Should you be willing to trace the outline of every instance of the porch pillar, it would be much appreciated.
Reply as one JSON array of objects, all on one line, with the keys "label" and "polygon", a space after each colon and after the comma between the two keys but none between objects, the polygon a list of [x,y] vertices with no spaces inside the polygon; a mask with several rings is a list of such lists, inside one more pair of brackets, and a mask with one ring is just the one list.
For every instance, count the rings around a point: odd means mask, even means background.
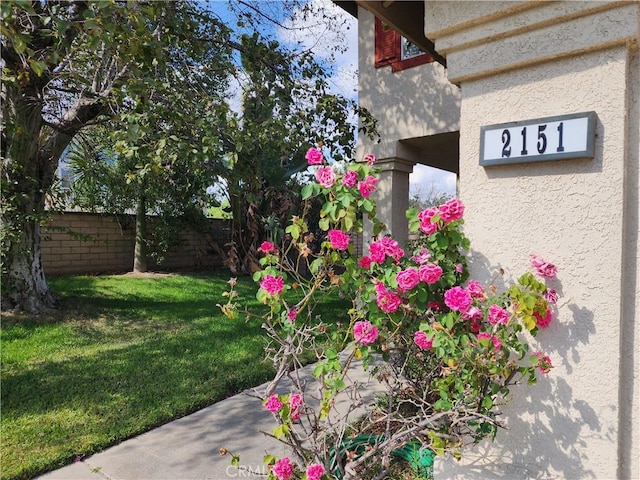
[{"label": "porch pillar", "polygon": [[[388,227],[381,234],[389,234],[402,246],[408,241],[408,222],[405,214],[409,204],[409,175],[413,170],[414,162],[399,158],[388,158],[377,161],[376,166],[382,170],[378,177],[377,189],[373,196],[377,205],[377,218]],[[363,236],[365,250],[373,238],[373,224],[369,221],[365,221]]]}]

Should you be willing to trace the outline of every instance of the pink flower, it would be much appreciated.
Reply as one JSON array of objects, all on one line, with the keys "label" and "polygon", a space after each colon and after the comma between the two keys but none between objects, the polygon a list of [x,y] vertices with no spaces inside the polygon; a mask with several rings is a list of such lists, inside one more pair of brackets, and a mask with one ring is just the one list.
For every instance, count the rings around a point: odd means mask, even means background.
[{"label": "pink flower", "polygon": [[347,250],[349,245],[350,237],[346,233],[341,230],[329,230],[328,235],[332,248],[339,250]]},{"label": "pink flower", "polygon": [[538,359],[537,365],[535,366],[539,368],[540,372],[545,374],[549,373],[553,366],[550,357],[546,355],[544,355],[540,352],[534,352],[534,354]]},{"label": "pink flower", "polygon": [[307,467],[306,472],[307,480],[320,480],[323,475],[324,475],[325,471],[323,466],[319,464],[311,464]]},{"label": "pink flower", "polygon": [[392,257],[397,263],[404,255],[404,250],[399,247],[398,242],[389,237],[383,237],[383,238],[370,244],[369,249],[370,257],[372,262],[380,264],[384,263],[387,256]]},{"label": "pink flower", "polygon": [[364,160],[368,166],[372,166],[373,164],[377,162],[377,158],[372,154],[367,154],[366,156],[365,154]]},{"label": "pink flower", "polygon": [[530,257],[531,265],[541,277],[554,278],[557,273],[557,267],[550,263],[546,262],[539,256],[535,254],[531,254]]},{"label": "pink flower", "polygon": [[289,400],[290,411],[291,410],[290,416],[293,421],[298,421],[300,417],[300,408],[303,404],[303,395],[296,393],[291,393]]},{"label": "pink flower", "polygon": [[274,277],[268,274],[261,280],[260,287],[263,290],[269,295],[272,296],[281,294],[284,288],[284,277]]},{"label": "pink flower", "polygon": [[368,176],[362,181],[358,182],[358,189],[363,197],[366,198],[370,197],[371,193],[376,190],[377,180],[374,176]]},{"label": "pink flower", "polygon": [[420,265],[427,263],[430,260],[431,256],[429,252],[426,248],[423,248],[423,249],[412,257],[412,260]]},{"label": "pink flower", "polygon": [[282,409],[283,405],[281,401],[277,395],[274,394],[273,393],[265,403],[265,408],[269,411],[275,414],[279,412]]},{"label": "pink flower", "polygon": [[298,314],[298,312],[296,308],[295,307],[288,310],[287,315],[287,319],[292,322],[295,320]]},{"label": "pink flower", "polygon": [[418,218],[420,221],[420,230],[424,233],[428,235],[435,233],[438,229],[438,222],[433,222],[433,217],[439,213],[438,209],[434,207],[422,211],[418,214]]},{"label": "pink flower", "polygon": [[260,249],[265,253],[269,253],[274,251],[275,249],[275,247],[273,243],[267,241],[263,241],[260,247]]},{"label": "pink flower", "polygon": [[316,179],[320,185],[326,188],[330,188],[334,183],[336,179],[336,175],[334,171],[331,167],[328,166],[324,167],[320,167],[316,173]]},{"label": "pink flower", "polygon": [[464,206],[460,200],[454,198],[448,201],[444,204],[439,207],[440,216],[442,220],[446,223],[450,223],[456,220],[461,220],[464,212]]},{"label": "pink flower", "polygon": [[308,163],[308,165],[318,165],[323,163],[323,156],[322,152],[318,149],[314,147],[311,147],[307,152],[305,156],[306,159]]},{"label": "pink flower", "polygon": [[285,457],[275,462],[274,466],[273,464],[272,470],[278,480],[286,480],[290,479],[293,475],[294,471],[293,465],[288,457]]},{"label": "pink flower", "polygon": [[349,188],[352,188],[356,186],[358,179],[358,175],[356,171],[350,170],[345,173],[341,182],[342,184],[343,185]]},{"label": "pink flower", "polygon": [[456,264],[455,269],[456,272],[458,273],[462,273],[463,271],[463,265],[459,263],[460,264]]},{"label": "pink flower", "polygon": [[472,299],[470,293],[466,290],[459,286],[455,286],[445,292],[444,299],[446,305],[452,310],[463,312],[467,311],[471,305]]},{"label": "pink flower", "polygon": [[383,283],[376,284],[377,297],[376,302],[379,308],[383,311],[387,313],[392,313],[397,311],[403,300],[396,294],[392,292],[387,290]]},{"label": "pink flower", "polygon": [[416,331],[414,335],[414,342],[420,349],[425,350],[432,348],[433,339],[427,337],[426,333],[421,331]]},{"label": "pink flower", "polygon": [[472,320],[472,322],[478,322],[482,319],[484,318],[484,314],[482,312],[479,308],[475,306],[471,306],[467,311],[462,313],[462,317],[467,320]]},{"label": "pink flower", "polygon": [[401,291],[408,291],[414,288],[420,281],[420,277],[417,269],[411,267],[401,271],[396,275],[396,279],[398,283],[398,289]]},{"label": "pink flower", "polygon": [[494,304],[489,307],[488,312],[488,320],[491,325],[503,324],[507,324],[508,320],[509,320],[510,316],[508,312],[498,305]]},{"label": "pink flower", "polygon": [[468,283],[467,290],[473,298],[481,298],[485,297],[485,295],[481,283],[475,280],[470,280]]},{"label": "pink flower", "polygon": [[501,347],[501,343],[499,339],[495,336],[487,332],[482,332],[477,335],[477,339],[480,341],[481,340],[490,340],[493,344],[495,350],[499,350]]},{"label": "pink flower", "polygon": [[556,304],[558,300],[558,295],[556,291],[552,289],[546,289],[548,290],[544,293],[543,298],[548,302],[552,304]]},{"label": "pink flower", "polygon": [[434,264],[427,264],[419,266],[419,272],[420,280],[428,284],[433,284],[437,282],[441,277],[443,272],[441,266]]},{"label": "pink flower", "polygon": [[359,260],[358,265],[363,268],[368,269],[370,268],[372,261],[370,257],[368,256],[364,256]]},{"label": "pink flower", "polygon": [[356,321],[353,328],[354,334],[354,339],[363,345],[367,345],[373,343],[377,339],[379,332],[378,328],[369,321]]},{"label": "pink flower", "polygon": [[547,328],[549,325],[552,319],[552,314],[550,309],[547,309],[546,313],[544,317],[540,314],[538,312],[534,312],[533,315],[536,319],[536,325],[541,328]]}]

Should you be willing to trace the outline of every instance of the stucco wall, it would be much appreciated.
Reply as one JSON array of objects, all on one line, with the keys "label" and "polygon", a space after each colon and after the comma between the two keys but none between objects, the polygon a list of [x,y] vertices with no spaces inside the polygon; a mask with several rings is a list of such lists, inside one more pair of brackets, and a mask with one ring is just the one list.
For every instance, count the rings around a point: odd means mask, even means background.
[{"label": "stucco wall", "polygon": [[[460,195],[467,208],[465,230],[472,242],[472,276],[487,281],[502,267],[509,278],[527,269],[529,253],[537,253],[559,266],[559,278],[554,285],[562,294],[555,323],[537,337],[541,348],[550,353],[556,368],[532,390],[524,388],[506,408],[510,430],[499,433],[497,444],[483,444],[466,456],[462,464],[438,462],[439,474],[445,478],[557,478],[640,479],[638,403],[639,399],[637,354],[640,350],[638,322],[638,165],[639,135],[637,39],[639,11],[637,2],[520,2],[490,11],[477,11],[473,2],[426,2],[427,35],[434,39],[437,51],[447,54],[449,78],[461,86],[460,153]],[[480,126],[585,111],[597,112],[596,158],[483,168],[479,166]]]},{"label": "stucco wall", "polygon": [[[619,351],[622,299],[623,239],[626,49],[617,48],[522,70],[465,83],[462,103],[460,196],[467,207],[465,231],[472,240],[473,255],[472,273],[487,282],[500,267],[516,275],[528,267],[528,253],[536,253],[559,266],[559,280],[554,285],[562,294],[557,322],[539,336],[541,347],[552,356],[556,369],[525,397],[520,396],[507,408],[511,412],[527,412],[510,421],[510,430],[500,437],[500,447],[492,450],[490,470],[500,472],[513,463],[519,466],[513,473],[530,478],[553,476],[564,478],[614,478],[617,470],[618,405],[620,364]],[[597,111],[596,159],[486,168],[478,167],[479,133],[481,125],[588,110]],[[505,465],[502,454],[510,452]]]},{"label": "stucco wall", "polygon": [[359,138],[358,159],[365,153],[373,153],[379,158],[403,158],[413,160],[410,153],[397,150],[401,147],[396,140],[457,131],[459,123],[459,109],[460,93],[458,88],[447,80],[445,68],[436,62],[392,73],[390,66],[375,69],[374,47],[374,15],[361,8],[358,15],[359,43],[359,104],[368,109],[379,122],[378,129],[381,139],[379,143],[372,143],[363,138]]}]

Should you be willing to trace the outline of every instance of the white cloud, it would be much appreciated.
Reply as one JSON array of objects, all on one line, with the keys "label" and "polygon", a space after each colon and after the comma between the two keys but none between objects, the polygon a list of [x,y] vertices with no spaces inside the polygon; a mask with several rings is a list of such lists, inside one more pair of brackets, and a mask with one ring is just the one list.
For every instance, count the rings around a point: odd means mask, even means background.
[{"label": "white cloud", "polygon": [[424,165],[416,164],[410,176],[410,195],[421,194],[428,194],[432,192],[440,192],[455,196],[456,194],[456,174]]}]

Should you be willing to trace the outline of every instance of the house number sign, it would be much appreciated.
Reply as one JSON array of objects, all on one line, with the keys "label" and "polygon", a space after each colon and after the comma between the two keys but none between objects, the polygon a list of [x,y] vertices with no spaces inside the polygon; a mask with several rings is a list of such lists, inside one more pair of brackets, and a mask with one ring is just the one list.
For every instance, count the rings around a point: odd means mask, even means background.
[{"label": "house number sign", "polygon": [[481,126],[480,157],[480,165],[487,166],[580,158],[594,158],[596,112],[579,113],[564,115],[485,126]]}]

